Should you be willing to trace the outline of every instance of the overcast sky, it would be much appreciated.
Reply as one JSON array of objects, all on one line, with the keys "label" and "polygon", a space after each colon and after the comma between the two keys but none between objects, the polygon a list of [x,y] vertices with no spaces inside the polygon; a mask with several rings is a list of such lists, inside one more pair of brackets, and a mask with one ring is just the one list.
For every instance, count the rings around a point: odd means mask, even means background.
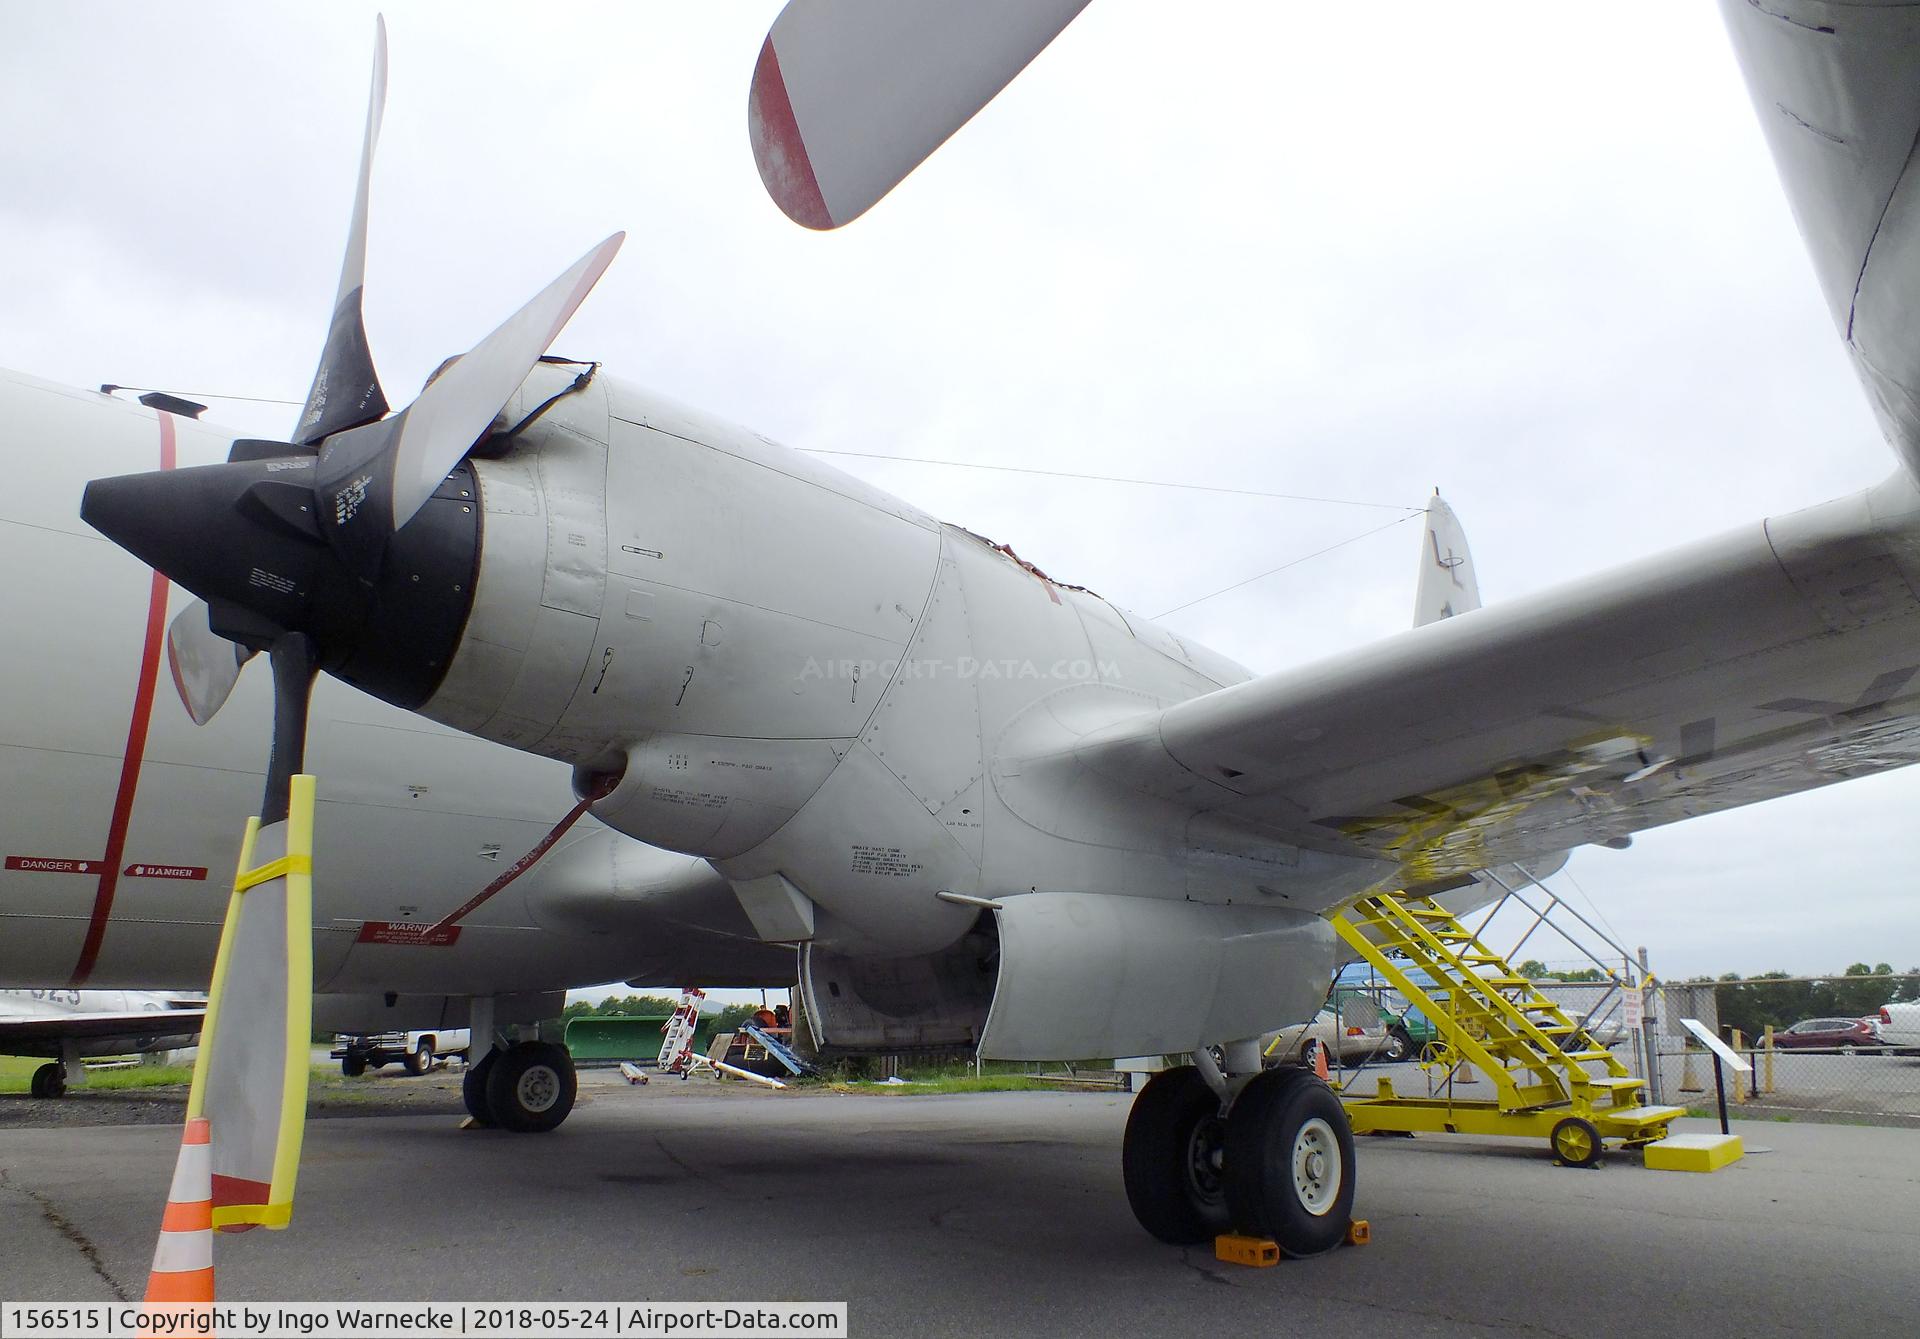
[{"label": "overcast sky", "polygon": [[[1644,11],[1532,4],[1316,6],[1097,0],[1007,92],[871,214],[834,236],[804,233],[764,198],[744,132],[747,79],[777,3],[721,5],[388,5],[392,81],[373,199],[367,311],[375,357],[395,403],[610,230],[629,230],[624,253],[556,347],[797,445],[1294,492],[1412,508],[1439,484],[1467,525],[1486,597],[1492,602],[1874,483],[1893,469],[1821,303],[1713,6],[1700,0]],[[9,4],[0,54],[0,364],[86,386],[104,381],[299,400],[306,391],[332,299],[364,112],[374,6]],[[1920,774],[1893,774],[1641,835],[1630,852],[1582,851],[1569,871],[1623,938],[1649,946],[1662,973],[1838,970],[1857,958],[1919,964]],[[1393,519],[1396,512],[851,460],[842,466],[1129,608],[1153,615]],[[1177,613],[1169,624],[1262,672],[1392,634],[1409,621],[1419,534],[1412,522]],[[250,431],[284,435],[292,407],[217,403],[214,416]]]}]

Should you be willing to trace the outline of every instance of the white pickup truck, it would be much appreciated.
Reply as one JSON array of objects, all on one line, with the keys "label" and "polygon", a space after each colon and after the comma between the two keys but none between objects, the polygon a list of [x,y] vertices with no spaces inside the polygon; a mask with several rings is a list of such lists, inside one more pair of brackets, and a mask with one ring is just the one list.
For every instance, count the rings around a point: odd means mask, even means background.
[{"label": "white pickup truck", "polygon": [[438,1029],[434,1030],[398,1031],[369,1034],[336,1034],[331,1058],[340,1059],[343,1075],[356,1078],[370,1067],[375,1069],[392,1062],[402,1063],[409,1074],[422,1075],[431,1070],[437,1060],[457,1054],[465,1058],[470,1048],[470,1031],[466,1029]]},{"label": "white pickup truck", "polygon": [[1920,1001],[1888,1003],[1879,1009],[1875,1032],[1882,1044],[1898,1049],[1920,1049]]}]

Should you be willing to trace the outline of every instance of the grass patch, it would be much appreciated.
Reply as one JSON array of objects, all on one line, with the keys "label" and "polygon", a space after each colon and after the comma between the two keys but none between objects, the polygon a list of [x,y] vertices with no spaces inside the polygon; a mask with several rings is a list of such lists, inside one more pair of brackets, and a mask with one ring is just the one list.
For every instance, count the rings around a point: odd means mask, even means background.
[{"label": "grass patch", "polygon": [[[84,1089],[106,1091],[185,1086],[191,1080],[191,1066],[180,1066],[139,1064],[118,1068],[88,1070]],[[30,1057],[0,1057],[0,1093],[29,1093],[32,1073],[48,1061]]]}]

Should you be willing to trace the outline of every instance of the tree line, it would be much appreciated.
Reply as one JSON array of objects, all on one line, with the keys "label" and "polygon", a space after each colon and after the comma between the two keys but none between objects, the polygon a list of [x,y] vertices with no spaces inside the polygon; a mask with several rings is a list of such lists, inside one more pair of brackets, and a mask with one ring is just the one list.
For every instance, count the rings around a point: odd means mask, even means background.
[{"label": "tree line", "polygon": [[[679,998],[652,994],[631,994],[626,996],[610,997],[594,1004],[578,1001],[567,1004],[562,1013],[562,1022],[584,1016],[669,1016],[678,1008]],[[715,1032],[734,1031],[754,1014],[759,1006],[751,1003],[727,1005],[715,1014],[705,1015]]]}]

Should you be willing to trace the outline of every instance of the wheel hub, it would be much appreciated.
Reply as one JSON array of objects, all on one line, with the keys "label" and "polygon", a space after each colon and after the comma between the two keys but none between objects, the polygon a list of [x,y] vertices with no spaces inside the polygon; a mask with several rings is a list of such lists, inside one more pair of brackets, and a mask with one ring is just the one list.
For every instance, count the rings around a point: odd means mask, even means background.
[{"label": "wheel hub", "polygon": [[558,1074],[551,1068],[541,1064],[528,1069],[521,1077],[516,1087],[516,1095],[522,1107],[529,1112],[539,1113],[550,1109],[559,1098],[560,1087]]},{"label": "wheel hub", "polygon": [[1341,1186],[1341,1168],[1333,1130],[1324,1119],[1316,1117],[1304,1123],[1295,1137],[1291,1160],[1294,1189],[1303,1208],[1315,1216],[1324,1216],[1336,1202]]},{"label": "wheel hub", "polygon": [[1201,1202],[1223,1202],[1225,1193],[1223,1177],[1226,1122],[1217,1116],[1202,1119],[1195,1126],[1188,1145],[1187,1171],[1190,1187],[1196,1199]]}]

